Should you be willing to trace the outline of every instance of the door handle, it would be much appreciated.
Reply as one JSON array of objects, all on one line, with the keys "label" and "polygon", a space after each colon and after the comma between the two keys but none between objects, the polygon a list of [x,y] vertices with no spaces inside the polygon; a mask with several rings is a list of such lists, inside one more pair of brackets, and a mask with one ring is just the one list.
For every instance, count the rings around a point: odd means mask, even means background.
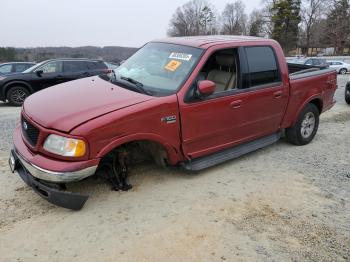
[{"label": "door handle", "polygon": [[236,108],[240,108],[241,106],[242,100],[237,100],[235,101],[234,101],[230,103],[230,107],[236,109]]},{"label": "door handle", "polygon": [[281,98],[283,94],[283,91],[276,91],[274,94],[274,96],[277,100],[277,98]]}]

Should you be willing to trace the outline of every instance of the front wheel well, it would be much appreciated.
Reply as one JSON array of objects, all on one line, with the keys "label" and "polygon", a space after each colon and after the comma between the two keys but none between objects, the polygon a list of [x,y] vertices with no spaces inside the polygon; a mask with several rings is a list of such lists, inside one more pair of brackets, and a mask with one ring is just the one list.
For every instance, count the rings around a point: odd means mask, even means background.
[{"label": "front wheel well", "polygon": [[154,162],[157,166],[164,167],[168,166],[168,156],[166,148],[161,144],[157,142],[149,140],[138,140],[136,141],[128,142],[120,145],[115,148],[105,155],[102,159],[108,158],[110,154],[112,154],[117,151],[122,152],[127,155],[128,165],[136,164],[141,162],[148,161]]}]

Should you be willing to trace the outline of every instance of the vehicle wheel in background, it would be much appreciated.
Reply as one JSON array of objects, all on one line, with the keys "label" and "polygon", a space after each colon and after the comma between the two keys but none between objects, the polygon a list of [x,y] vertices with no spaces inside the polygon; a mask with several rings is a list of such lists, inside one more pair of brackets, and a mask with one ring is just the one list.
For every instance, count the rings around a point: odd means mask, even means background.
[{"label": "vehicle wheel in background", "polygon": [[20,86],[14,86],[10,88],[7,93],[7,99],[10,104],[14,106],[21,106],[26,98],[30,95],[29,91],[24,87]]},{"label": "vehicle wheel in background", "polygon": [[350,82],[349,82],[346,87],[345,90],[345,100],[349,105],[350,103]]},{"label": "vehicle wheel in background", "polygon": [[316,134],[318,129],[319,121],[319,111],[317,107],[313,104],[308,104],[301,113],[295,125],[287,129],[286,130],[286,137],[287,141],[293,144],[298,145],[305,145],[311,142]]},{"label": "vehicle wheel in background", "polygon": [[339,73],[343,75],[345,75],[347,73],[347,69],[345,68],[341,69],[340,69]]}]

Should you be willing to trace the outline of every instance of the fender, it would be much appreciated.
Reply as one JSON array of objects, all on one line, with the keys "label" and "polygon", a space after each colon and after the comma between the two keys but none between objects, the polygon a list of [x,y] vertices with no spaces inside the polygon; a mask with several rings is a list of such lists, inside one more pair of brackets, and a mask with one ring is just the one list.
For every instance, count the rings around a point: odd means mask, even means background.
[{"label": "fender", "polygon": [[3,96],[6,97],[6,94],[8,90],[10,85],[17,84],[23,85],[27,87],[29,90],[31,94],[35,92],[34,91],[30,84],[24,81],[18,80],[13,80],[15,81],[10,81],[4,85],[3,92]]},{"label": "fender", "polygon": [[171,165],[174,165],[178,163],[182,158],[183,157],[179,156],[178,152],[175,147],[172,146],[160,136],[156,134],[150,133],[137,133],[139,134],[134,134],[121,137],[113,141],[105,146],[94,158],[101,158],[107,154],[109,152],[115,148],[123,144],[136,141],[145,140],[156,142],[162,145],[165,149],[167,151],[168,159]]},{"label": "fender", "polygon": [[[294,121],[293,119],[292,126],[296,123],[301,112],[306,106],[308,104],[312,101],[315,100],[319,100],[321,102],[321,106],[323,109],[323,99],[321,95],[323,94],[318,94],[314,95],[307,99],[306,102],[303,103],[300,107],[297,112],[293,117]],[[321,110],[320,114],[321,114],[323,110]]]}]

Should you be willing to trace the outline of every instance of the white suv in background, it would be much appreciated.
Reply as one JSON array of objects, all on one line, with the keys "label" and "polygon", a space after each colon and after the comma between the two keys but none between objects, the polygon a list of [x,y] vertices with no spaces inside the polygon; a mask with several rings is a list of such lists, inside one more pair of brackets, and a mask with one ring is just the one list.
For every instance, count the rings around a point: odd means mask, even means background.
[{"label": "white suv in background", "polygon": [[336,69],[337,73],[344,75],[345,74],[348,72],[350,72],[350,64],[340,61],[326,61],[329,63],[329,67],[332,68]]}]

